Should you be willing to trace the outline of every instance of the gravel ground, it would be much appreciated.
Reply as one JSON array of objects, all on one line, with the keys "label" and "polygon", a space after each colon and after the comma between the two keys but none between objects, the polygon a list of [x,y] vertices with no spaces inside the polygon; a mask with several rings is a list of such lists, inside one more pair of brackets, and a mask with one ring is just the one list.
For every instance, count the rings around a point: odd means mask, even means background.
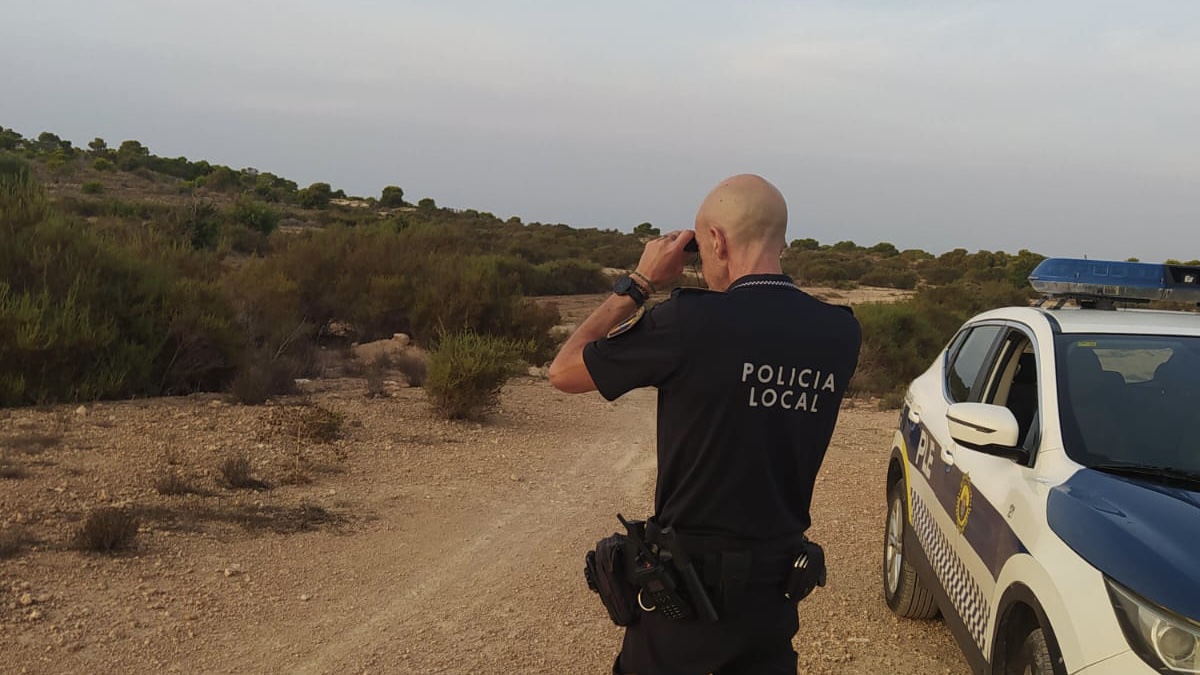
[{"label": "gravel ground", "polygon": [[[651,505],[653,481],[653,391],[639,391],[612,405],[593,395],[569,397],[533,377],[516,380],[505,391],[501,409],[483,425],[434,419],[420,391],[392,386],[390,397],[368,399],[361,379],[323,380],[305,384],[305,395],[284,403],[313,405],[343,415],[341,438],[322,444],[295,422],[314,409],[295,406],[234,407],[208,396],[0,412],[0,551],[15,549],[0,565],[0,673],[605,673],[621,638],[581,579],[583,551],[617,527],[613,514],[646,515]],[[797,645],[802,673],[968,673],[964,660],[942,623],[896,620],[883,604],[879,579],[884,501],[882,483],[894,413],[852,403],[845,412],[816,489],[812,534],[829,552],[829,584],[803,603]],[[141,525],[134,550],[113,557],[73,550],[69,544],[89,512],[104,505],[136,514]],[[252,477],[271,489],[230,489],[222,485],[219,464],[240,454],[250,459]],[[159,494],[162,485],[190,488],[194,494]]]}]

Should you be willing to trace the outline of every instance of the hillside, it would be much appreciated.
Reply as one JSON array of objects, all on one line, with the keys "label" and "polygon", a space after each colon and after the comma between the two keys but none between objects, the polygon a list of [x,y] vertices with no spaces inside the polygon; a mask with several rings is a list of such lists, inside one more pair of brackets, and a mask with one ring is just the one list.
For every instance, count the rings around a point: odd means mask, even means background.
[{"label": "hillside", "polygon": [[[0,406],[229,390],[237,401],[258,402],[288,391],[294,378],[313,375],[319,351],[404,333],[430,348],[440,336],[465,331],[503,338],[529,365],[541,366],[554,354],[560,317],[556,303],[530,302],[528,298],[601,293],[611,285],[610,273],[635,266],[645,238],[659,231],[645,222],[632,232],[502,220],[487,212],[439,207],[431,197],[409,202],[400,186],[386,186],[377,197],[351,196],[323,181],[304,187],[271,172],[155,155],[139,141],[125,140],[114,149],[97,137],[84,149],[47,131],[32,139],[0,126],[0,219],[9,242],[0,253],[0,313],[9,327],[0,344],[11,355],[0,367]],[[898,303],[862,305],[857,312],[864,329],[863,361],[853,387],[859,394],[894,397],[906,381],[925,366],[968,314],[999,305],[1025,302],[1030,296],[1024,279],[1043,256],[1023,249],[1014,253],[954,249],[938,256],[884,242],[871,245],[796,239],[782,255],[783,269],[805,287],[827,287],[827,295],[863,286],[910,291],[912,296]],[[679,283],[701,283],[694,267]]]}]

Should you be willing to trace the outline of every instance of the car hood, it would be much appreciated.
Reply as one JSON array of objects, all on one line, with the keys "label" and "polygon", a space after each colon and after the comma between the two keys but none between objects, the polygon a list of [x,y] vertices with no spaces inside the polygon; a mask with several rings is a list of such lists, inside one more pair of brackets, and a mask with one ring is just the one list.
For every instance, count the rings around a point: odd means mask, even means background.
[{"label": "car hood", "polygon": [[1117,582],[1153,602],[1192,619],[1200,619],[1200,582],[1195,572],[1200,557],[1200,492],[1162,485],[1142,479],[1117,476],[1090,469],[1081,469],[1065,482],[1050,491],[1047,504],[1048,525],[1059,537],[1086,561]]}]

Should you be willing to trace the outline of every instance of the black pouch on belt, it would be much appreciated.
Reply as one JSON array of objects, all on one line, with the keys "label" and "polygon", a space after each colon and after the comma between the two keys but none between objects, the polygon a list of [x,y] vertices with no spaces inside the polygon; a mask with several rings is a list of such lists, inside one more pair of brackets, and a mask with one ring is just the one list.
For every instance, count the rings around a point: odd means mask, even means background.
[{"label": "black pouch on belt", "polygon": [[788,599],[797,603],[805,598],[818,586],[824,587],[826,583],[826,571],[824,551],[821,546],[805,539],[802,550],[794,561],[784,588],[784,596]]},{"label": "black pouch on belt", "polygon": [[620,626],[628,626],[634,623],[638,617],[637,592],[629,580],[628,563],[633,554],[632,544],[625,535],[615,534],[598,542],[595,549],[587,553],[585,559],[585,577],[590,589],[599,594],[601,600],[615,625]]}]

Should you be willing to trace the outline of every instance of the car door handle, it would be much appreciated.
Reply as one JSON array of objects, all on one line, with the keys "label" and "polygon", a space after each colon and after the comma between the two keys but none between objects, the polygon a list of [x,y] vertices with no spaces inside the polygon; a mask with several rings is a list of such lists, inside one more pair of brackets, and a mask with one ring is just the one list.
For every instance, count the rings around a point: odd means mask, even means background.
[{"label": "car door handle", "polygon": [[948,467],[954,465],[954,459],[953,454],[948,447],[943,446],[941,453],[941,458],[944,464]]},{"label": "car door handle", "polygon": [[910,409],[908,416],[909,421],[914,424],[919,424],[921,420],[920,413],[914,409]]}]

